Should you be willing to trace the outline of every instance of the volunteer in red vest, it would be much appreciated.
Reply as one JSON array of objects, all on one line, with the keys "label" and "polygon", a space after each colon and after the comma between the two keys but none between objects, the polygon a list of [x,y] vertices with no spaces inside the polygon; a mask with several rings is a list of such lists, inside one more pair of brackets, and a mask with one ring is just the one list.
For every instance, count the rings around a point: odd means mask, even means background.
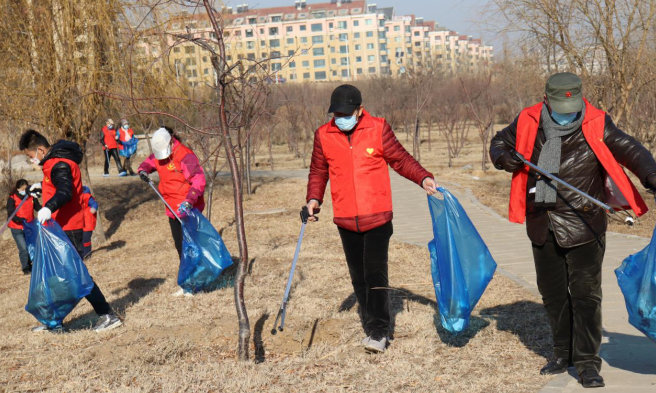
[{"label": "volunteer in red vest", "polygon": [[90,190],[87,186],[83,186],[82,201],[84,208],[84,217],[83,240],[83,251],[81,255],[84,260],[91,252],[93,231],[95,230],[97,222],[97,215],[98,205]]},{"label": "volunteer in red vest", "polygon": [[[150,182],[149,174],[157,171],[160,179],[158,189],[169,205],[175,210],[179,217],[184,217],[193,207],[202,212],[205,206],[203,195],[205,189],[206,181],[203,168],[194,152],[180,142],[171,128],[165,127],[157,130],[153,135],[151,142],[153,153],[138,167],[138,172],[142,180]],[[169,223],[178,255],[182,256],[182,229],[181,225],[172,212],[165,207],[165,212],[169,219]],[[172,295],[177,296],[192,296],[192,293],[186,293],[181,289]]]},{"label": "volunteer in red vest", "polygon": [[[133,139],[133,131],[130,127],[127,119],[121,119],[121,128],[117,131],[119,132],[118,147],[120,151],[124,150],[123,142],[128,142]],[[123,162],[123,169],[131,176],[136,175],[132,169],[132,165],[131,160],[132,156],[126,156]],[[121,154],[125,154],[123,151]]]},{"label": "volunteer in red vest", "polygon": [[105,157],[104,172],[104,177],[109,177],[109,172],[110,158],[113,158],[116,163],[119,174],[121,177],[127,175],[121,164],[117,148],[118,148],[118,142],[119,136],[115,128],[113,119],[108,119],[106,124],[102,129],[100,139],[103,146],[103,152]]},{"label": "volunteer in red vest", "polygon": [[603,210],[570,190],[552,183],[543,177],[538,177],[510,154],[513,148],[532,162],[595,198],[605,201],[607,179],[615,183],[626,201],[626,205],[639,217],[647,211],[646,205],[621,167],[629,168],[646,188],[656,189],[656,163],[649,151],[633,138],[617,128],[609,115],[593,106],[583,98],[581,79],[572,73],[560,73],[551,76],[547,81],[543,103],[523,110],[512,124],[496,134],[491,142],[490,157],[496,168],[513,173],[509,212],[509,221],[526,224],[527,232],[532,244],[538,286],[551,325],[554,345],[554,358],[541,370],[541,374],[548,375],[566,372],[568,367],[574,365],[584,387],[603,387],[605,382],[599,374],[602,362],[599,353],[602,335],[601,303],[602,299],[601,280],[607,222],[606,215]]},{"label": "volunteer in red vest", "polygon": [[[21,136],[19,147],[31,160],[35,164],[42,166],[44,176],[42,182],[31,186],[30,191],[41,188],[42,192],[43,207],[38,211],[37,219],[42,224],[51,219],[55,220],[61,227],[79,254],[83,254],[83,239],[84,217],[82,195],[82,183],[79,165],[83,158],[83,152],[77,143],[61,140],[51,146],[46,138],[35,130],[28,130]],[[116,316],[96,283],[92,290],[86,298],[100,317],[93,329],[97,332],[101,332],[115,328],[122,324],[121,320]],[[37,326],[33,331],[44,331],[49,330],[44,326]]]},{"label": "volunteer in red vest", "polygon": [[392,196],[388,165],[401,175],[424,188],[429,195],[435,194],[437,186],[432,174],[423,168],[404,148],[385,119],[371,116],[363,107],[361,93],[355,86],[341,85],[332,93],[329,111],[335,118],[315,131],[314,146],[311,164],[306,199],[311,221],[316,221],[315,215],[323,201],[327,183],[330,179],[334,218],[341,238],[352,283],[367,336],[361,342],[368,352],[383,353],[388,345],[391,319],[390,315],[388,291],[373,288],[388,288],[388,249],[393,230]]},{"label": "volunteer in red vest", "polygon": [[[23,222],[34,220],[34,210],[40,210],[41,206],[38,200],[27,193],[28,182],[24,179],[18,180],[7,201],[7,217],[11,217],[12,214],[16,213],[8,225],[17,246],[19,253],[19,259],[21,264],[22,272],[26,275],[31,274],[32,264],[29,255],[23,230]],[[21,206],[23,199],[26,201]],[[20,209],[16,210],[20,205]]]}]

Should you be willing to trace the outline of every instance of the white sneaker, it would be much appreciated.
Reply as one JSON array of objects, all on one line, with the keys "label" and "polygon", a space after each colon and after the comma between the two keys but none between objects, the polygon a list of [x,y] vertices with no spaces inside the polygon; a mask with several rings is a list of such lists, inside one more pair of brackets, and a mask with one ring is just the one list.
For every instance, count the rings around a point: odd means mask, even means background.
[{"label": "white sneaker", "polygon": [[368,336],[366,337],[361,340],[361,344],[362,346],[366,346],[369,342],[371,338],[372,337]]},{"label": "white sneaker", "polygon": [[181,296],[188,297],[193,297],[194,295],[194,294],[190,292],[186,292],[184,289],[180,288],[180,289],[171,295],[174,297],[183,297]]},{"label": "white sneaker", "polygon": [[365,350],[366,350],[373,353],[384,353],[386,349],[388,342],[388,338],[384,337],[379,340],[377,340],[372,337],[370,337],[368,342],[365,345]]}]

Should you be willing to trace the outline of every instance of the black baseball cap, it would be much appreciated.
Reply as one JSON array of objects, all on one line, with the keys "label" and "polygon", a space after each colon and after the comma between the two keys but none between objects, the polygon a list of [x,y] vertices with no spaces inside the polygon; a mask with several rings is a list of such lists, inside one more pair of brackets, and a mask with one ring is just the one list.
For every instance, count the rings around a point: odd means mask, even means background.
[{"label": "black baseball cap", "polygon": [[335,113],[335,112],[347,114],[353,113],[362,103],[362,99],[361,92],[354,86],[346,84],[338,87],[334,90],[331,96],[331,104],[328,113]]},{"label": "black baseball cap", "polygon": [[577,75],[570,73],[558,73],[549,77],[546,84],[545,92],[552,110],[561,114],[581,112],[584,106],[582,87],[582,81]]}]

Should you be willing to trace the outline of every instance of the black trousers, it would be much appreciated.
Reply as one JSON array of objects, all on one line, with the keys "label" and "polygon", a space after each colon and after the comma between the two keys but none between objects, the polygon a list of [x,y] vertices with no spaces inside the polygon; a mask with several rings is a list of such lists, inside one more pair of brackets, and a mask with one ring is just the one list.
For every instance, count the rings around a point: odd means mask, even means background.
[{"label": "black trousers", "polygon": [[175,246],[179,256],[181,259],[182,249],[182,239],[183,237],[181,223],[176,219],[169,217],[169,222]]},{"label": "black trousers", "polygon": [[365,332],[376,339],[387,337],[389,333],[391,320],[389,304],[389,294],[387,289],[373,289],[375,288],[388,288],[388,256],[389,242],[393,232],[392,221],[379,227],[363,233],[349,231],[338,227],[353,287],[365,326]]},{"label": "black trousers", "polygon": [[124,172],[124,170],[121,164],[120,159],[117,148],[112,148],[114,149],[109,149],[104,151],[105,158],[104,169],[104,174],[109,174],[109,167],[110,159],[113,158],[116,163],[119,173]]},{"label": "black trousers", "polygon": [[123,169],[129,173],[130,175],[134,175],[135,174],[132,168],[131,157],[126,157],[123,162]]},{"label": "black trousers", "polygon": [[[111,308],[97,284],[94,282],[94,286],[90,294],[85,297],[92,306],[95,312],[99,315],[104,315],[112,312]],[[79,255],[83,255],[84,250],[83,239],[84,233],[81,229],[79,230],[65,231],[66,234],[75,247]]]},{"label": "black trousers", "polygon": [[595,369],[599,371],[602,363],[599,354],[602,336],[602,316],[601,312],[602,292],[601,284],[602,272],[602,263],[605,251],[605,235],[598,241],[571,248],[563,248],[558,245],[554,237],[553,232],[549,231],[546,243],[542,246],[532,245],[537,275],[537,283],[551,325],[554,344],[554,356],[571,360],[579,373],[587,369]]}]

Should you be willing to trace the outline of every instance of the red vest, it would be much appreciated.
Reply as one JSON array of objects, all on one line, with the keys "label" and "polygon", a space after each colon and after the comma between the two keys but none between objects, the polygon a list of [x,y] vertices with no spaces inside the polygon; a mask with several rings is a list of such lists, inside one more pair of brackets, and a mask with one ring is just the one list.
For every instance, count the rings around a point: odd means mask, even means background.
[{"label": "red vest", "polygon": [[[104,143],[109,149],[113,149],[117,148],[118,145],[115,138],[116,138],[116,129],[111,129],[113,130],[108,129],[105,125],[102,129],[102,131],[104,135]],[[104,146],[103,149],[104,151]]]},{"label": "red vest", "polygon": [[[28,197],[21,207],[16,213],[15,217],[21,218],[30,221],[34,219],[34,208],[33,199],[30,195]],[[20,204],[22,200],[15,192],[10,196],[14,201],[16,209]],[[12,221],[10,221],[7,227],[14,229],[23,229],[23,226]]]},{"label": "red vest", "polygon": [[52,213],[52,217],[65,231],[74,230],[79,230],[84,228],[84,219],[82,195],[82,188],[81,173],[78,164],[71,160],[60,158],[53,158],[46,161],[43,167],[44,177],[42,183],[42,198],[44,206],[54,196],[56,189],[51,180],[51,176],[52,168],[59,162],[65,162],[70,166],[73,180],[73,194],[71,200],[55,212]]},{"label": "red vest", "polygon": [[[155,166],[158,172],[160,179],[158,188],[163,197],[172,208],[177,211],[181,203],[185,201],[191,187],[190,182],[186,179],[182,169],[182,160],[189,154],[195,154],[188,148],[181,143],[177,143],[171,156],[164,160],[155,160]],[[200,211],[204,205],[204,200],[203,195],[200,195],[195,205]],[[164,208],[168,211],[168,208]]]},{"label": "red vest", "polygon": [[[132,139],[133,137],[133,131],[130,127],[128,130],[123,130],[122,127],[119,131],[119,140],[122,142],[126,142],[126,132]],[[124,149],[123,145],[119,144],[118,145],[119,150],[123,150]]]},{"label": "red vest", "polygon": [[84,208],[84,226],[83,230],[86,232],[94,231],[97,223],[97,213],[91,213],[88,203],[92,195],[88,193],[82,193],[82,200]]},{"label": "red vest", "polygon": [[383,143],[382,136],[385,119],[373,117],[366,113],[351,136],[350,143],[347,136],[335,126],[334,120],[320,127],[318,131],[325,159],[328,163],[330,183],[334,214],[336,224],[340,225],[340,218],[349,218],[358,217],[362,222],[358,222],[359,230],[364,231],[369,230],[368,218],[385,213],[391,218],[391,213],[393,209],[390,179],[388,165],[383,156]]},{"label": "red vest", "polygon": [[[625,199],[631,209],[639,217],[647,212],[648,208],[637,190],[614,157],[604,142],[605,112],[594,107],[585,99],[586,110],[582,128],[585,139],[602,165]],[[527,108],[520,113],[517,126],[515,149],[527,159],[531,159],[538,130],[543,103]],[[509,221],[517,223],[524,223],[526,214],[526,192],[529,169],[527,165],[521,171],[514,172],[511,187],[509,210]]]}]

